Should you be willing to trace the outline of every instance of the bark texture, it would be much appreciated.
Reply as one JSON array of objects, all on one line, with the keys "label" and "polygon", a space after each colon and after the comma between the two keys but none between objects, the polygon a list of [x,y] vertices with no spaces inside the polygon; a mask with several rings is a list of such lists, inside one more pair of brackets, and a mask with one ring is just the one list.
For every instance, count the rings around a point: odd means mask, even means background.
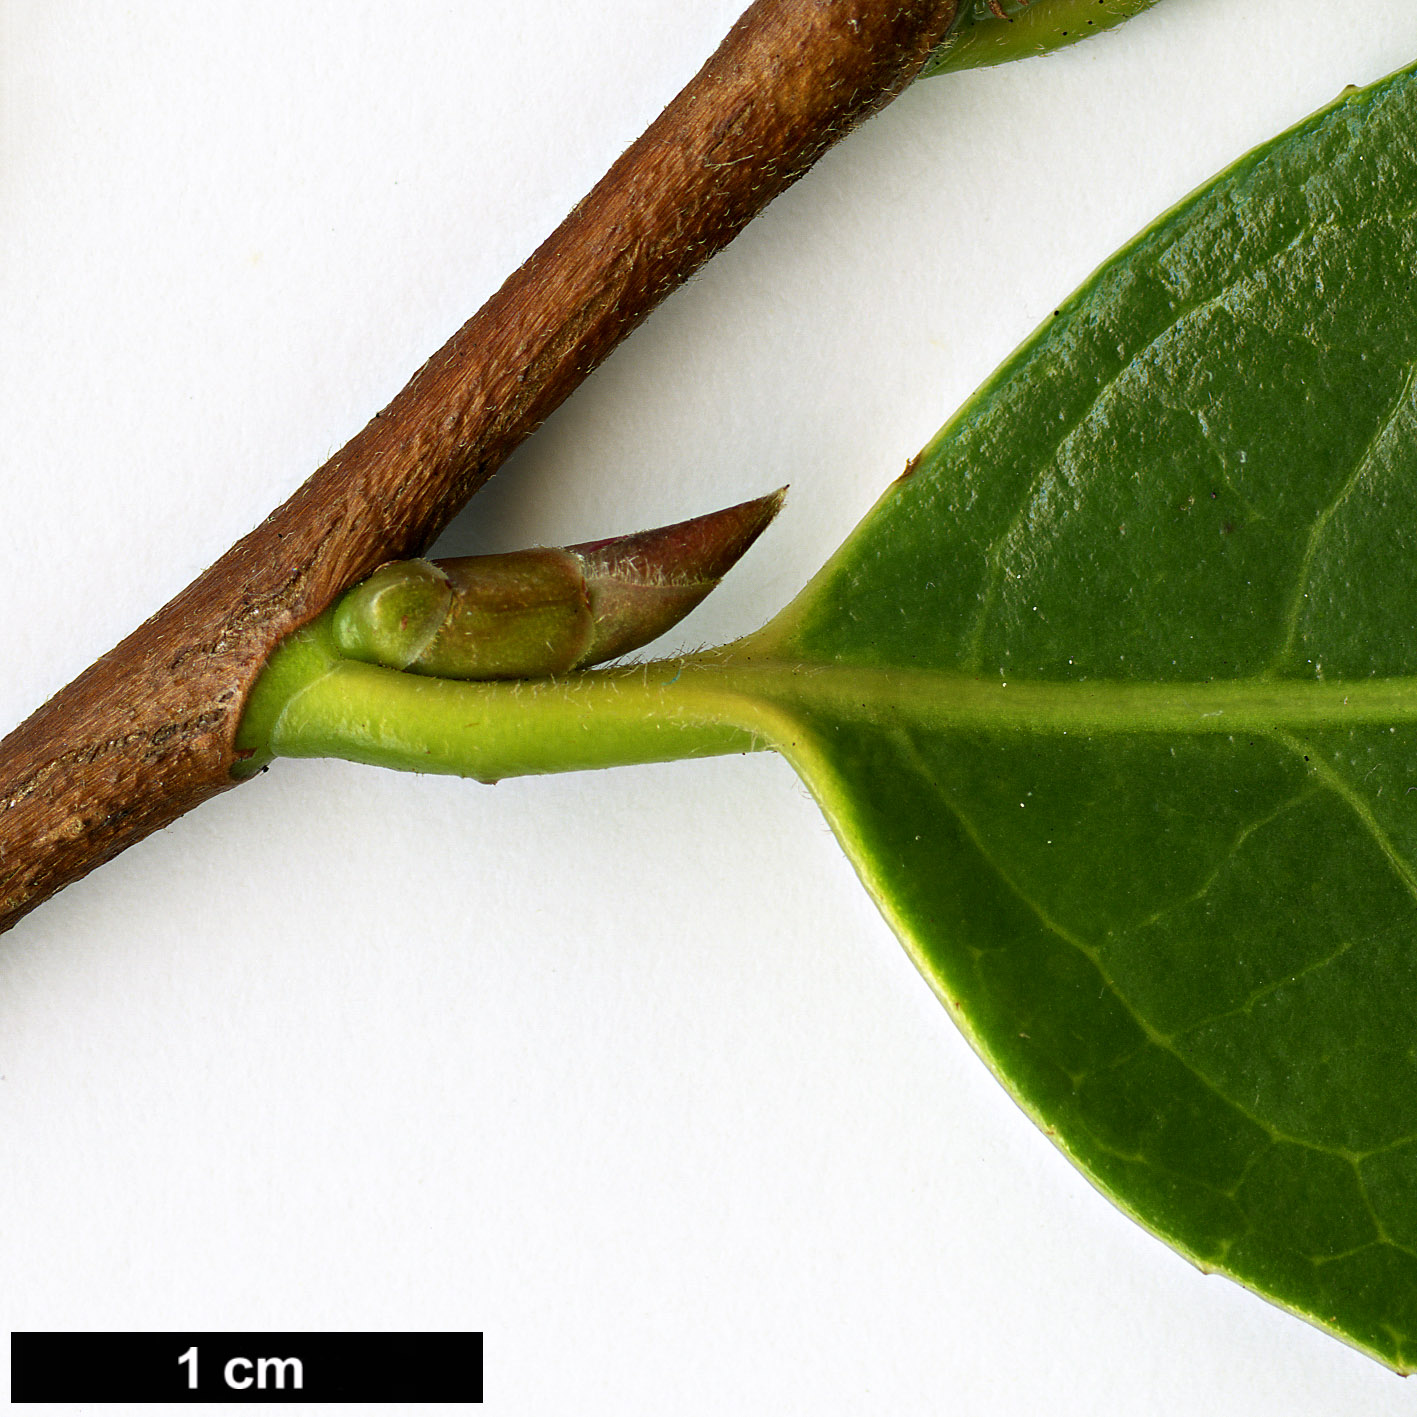
[{"label": "bark texture", "polygon": [[159,612],[0,742],[0,930],[100,863],[233,783],[234,740],[247,695],[275,645],[385,560],[419,554],[465,501],[643,317],[810,166],[823,151],[907,84],[951,26],[957,0],[760,0],[745,13],[707,64],[541,247],[413,378],[399,395],[283,505]]}]

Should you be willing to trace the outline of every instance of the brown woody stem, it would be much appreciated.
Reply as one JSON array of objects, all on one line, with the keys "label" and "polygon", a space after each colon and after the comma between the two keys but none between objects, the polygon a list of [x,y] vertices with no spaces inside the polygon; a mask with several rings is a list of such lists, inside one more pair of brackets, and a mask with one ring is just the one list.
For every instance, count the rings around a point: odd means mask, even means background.
[{"label": "brown woody stem", "polygon": [[286,502],[177,597],[0,742],[0,931],[66,884],[233,783],[234,741],[247,695],[275,646],[384,561],[418,554],[511,452],[650,311],[844,134],[906,86],[950,27],[957,0],[757,0],[702,69],[545,243],[412,379],[399,395]]}]

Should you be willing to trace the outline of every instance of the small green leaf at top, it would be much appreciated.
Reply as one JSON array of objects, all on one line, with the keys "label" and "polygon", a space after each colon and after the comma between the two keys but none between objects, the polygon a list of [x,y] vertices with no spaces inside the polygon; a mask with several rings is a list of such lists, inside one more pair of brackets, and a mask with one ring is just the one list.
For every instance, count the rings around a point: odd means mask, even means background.
[{"label": "small green leaf at top", "polygon": [[953,30],[922,68],[921,77],[979,67],[985,67],[1045,54],[1103,33],[1155,4],[1157,0],[963,0]]},{"label": "small green leaf at top", "polygon": [[1402,1370],[1417,1366],[1417,103],[1411,70],[1334,106],[1240,162],[1107,263],[978,393],[917,460],[792,607],[739,650],[759,664],[797,667],[770,696],[783,722],[776,738],[813,790],[871,892],[975,1047],[1067,1155],[1117,1203],[1203,1268],[1221,1271]]}]

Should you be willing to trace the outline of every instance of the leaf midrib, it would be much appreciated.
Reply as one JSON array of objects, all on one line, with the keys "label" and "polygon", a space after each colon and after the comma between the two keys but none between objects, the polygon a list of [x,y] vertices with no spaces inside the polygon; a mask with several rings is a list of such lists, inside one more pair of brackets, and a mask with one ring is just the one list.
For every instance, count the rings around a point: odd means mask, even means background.
[{"label": "leaf midrib", "polygon": [[1245,678],[1205,682],[1104,680],[1052,681],[977,677],[950,671],[874,667],[805,661],[731,660],[708,673],[716,691],[793,709],[819,710],[838,720],[889,726],[902,720],[943,730],[1010,730],[1049,734],[1228,734],[1417,724],[1417,676],[1342,681]]}]

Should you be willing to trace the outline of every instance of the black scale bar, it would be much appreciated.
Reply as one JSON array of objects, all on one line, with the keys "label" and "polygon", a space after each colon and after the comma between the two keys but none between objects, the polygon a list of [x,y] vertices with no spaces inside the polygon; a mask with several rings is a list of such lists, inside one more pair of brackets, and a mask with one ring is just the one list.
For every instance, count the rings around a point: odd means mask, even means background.
[{"label": "black scale bar", "polygon": [[11,1337],[11,1402],[361,1402],[381,1403],[481,1402],[483,1386],[483,1333],[13,1333]]}]

